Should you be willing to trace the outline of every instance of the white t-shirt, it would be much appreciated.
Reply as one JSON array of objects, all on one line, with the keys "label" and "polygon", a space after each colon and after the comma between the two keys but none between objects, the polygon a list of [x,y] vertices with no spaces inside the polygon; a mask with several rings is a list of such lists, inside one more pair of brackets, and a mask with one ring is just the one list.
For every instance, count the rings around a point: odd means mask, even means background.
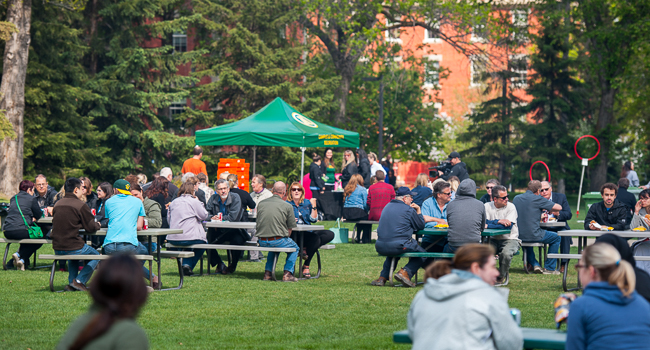
[{"label": "white t-shirt", "polygon": [[[380,162],[374,162],[371,166],[370,172],[371,170],[371,176],[375,176],[377,171],[380,170],[383,172],[385,172],[384,168],[378,163]],[[386,175],[388,174],[383,174]]]},{"label": "white t-shirt", "polygon": [[518,233],[517,220],[518,216],[516,208],[514,204],[509,202],[505,207],[501,208],[496,208],[494,202],[485,203],[486,220],[497,220],[506,219],[512,222],[511,230],[510,234],[494,236],[493,238],[498,240],[513,239],[518,239]]}]

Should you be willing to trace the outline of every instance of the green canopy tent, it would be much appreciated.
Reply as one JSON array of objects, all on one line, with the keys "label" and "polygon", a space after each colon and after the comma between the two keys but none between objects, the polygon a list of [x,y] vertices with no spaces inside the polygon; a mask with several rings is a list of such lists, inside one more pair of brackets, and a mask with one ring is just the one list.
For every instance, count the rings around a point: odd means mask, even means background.
[{"label": "green canopy tent", "polygon": [[355,148],[359,146],[359,134],[319,123],[304,116],[279,97],[261,109],[247,118],[228,124],[196,131],[196,144],[202,146],[206,145],[217,146],[253,146],[253,173],[255,173],[256,146],[272,146],[299,147],[302,151],[301,174],[301,182],[304,175],[304,153],[307,147],[346,147]]}]

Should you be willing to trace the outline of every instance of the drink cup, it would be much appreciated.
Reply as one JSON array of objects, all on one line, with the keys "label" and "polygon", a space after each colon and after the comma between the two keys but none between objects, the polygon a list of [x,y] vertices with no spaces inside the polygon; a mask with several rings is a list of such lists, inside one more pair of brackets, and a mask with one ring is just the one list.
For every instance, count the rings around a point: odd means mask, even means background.
[{"label": "drink cup", "polygon": [[217,220],[220,222],[223,221],[223,213],[219,212],[217,216]]},{"label": "drink cup", "polygon": [[96,214],[96,209],[92,208],[94,209],[91,209],[91,212],[94,217]]},{"label": "drink cup", "polygon": [[143,230],[147,230],[148,228],[148,219],[145,218],[144,221]]}]

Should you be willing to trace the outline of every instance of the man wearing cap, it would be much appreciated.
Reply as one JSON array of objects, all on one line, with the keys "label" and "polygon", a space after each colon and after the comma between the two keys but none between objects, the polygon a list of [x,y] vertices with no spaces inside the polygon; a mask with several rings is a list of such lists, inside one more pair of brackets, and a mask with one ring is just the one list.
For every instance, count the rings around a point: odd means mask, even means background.
[{"label": "man wearing cap", "polygon": [[[145,212],[143,204],[141,200],[131,195],[130,190],[130,185],[128,181],[121,179],[115,182],[113,186],[114,190],[114,195],[107,200],[105,206],[105,217],[109,219],[107,232],[103,247],[104,253],[109,255],[122,253],[131,254],[149,254],[148,249],[137,240],[137,231],[142,230],[144,222]],[[152,274],[153,283],[154,289],[158,289],[158,277]],[[143,262],[143,271],[146,278],[149,279],[149,270],[145,267]]]},{"label": "man wearing cap", "polygon": [[[400,187],[397,191],[395,199],[390,201],[384,208],[381,214],[378,227],[378,237],[375,246],[377,252],[381,255],[387,256],[386,258],[379,278],[371,283],[373,286],[384,286],[389,277],[389,271],[391,266],[392,256],[398,255],[408,252],[427,252],[417,242],[413,237],[414,232],[424,229],[425,225],[425,218],[421,213],[420,207],[413,202],[413,194],[408,187]],[[423,264],[425,260],[424,258],[409,258],[409,262],[399,271],[393,276],[406,286],[413,287],[416,285],[410,279]],[[427,217],[428,221],[433,218]]]},{"label": "man wearing cap", "polygon": [[451,163],[452,167],[450,172],[447,174],[445,174],[441,171],[439,171],[439,176],[445,180],[448,180],[450,177],[455,176],[459,178],[460,182],[464,181],[464,180],[469,178],[469,176],[466,168],[466,164],[460,160],[460,153],[453,151],[455,152],[451,152],[447,160]]}]

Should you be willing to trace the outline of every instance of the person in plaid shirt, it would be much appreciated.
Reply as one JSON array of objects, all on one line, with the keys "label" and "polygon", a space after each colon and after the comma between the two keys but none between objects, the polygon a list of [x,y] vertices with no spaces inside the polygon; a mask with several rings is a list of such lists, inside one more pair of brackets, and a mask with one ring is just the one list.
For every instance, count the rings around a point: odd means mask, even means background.
[{"label": "person in plaid shirt", "polygon": [[382,170],[377,170],[376,175],[378,182],[369,187],[367,202],[369,209],[370,207],[368,220],[373,221],[377,221],[380,219],[381,213],[384,208],[391,200],[395,199],[395,191],[392,185],[385,183],[385,174]]}]

